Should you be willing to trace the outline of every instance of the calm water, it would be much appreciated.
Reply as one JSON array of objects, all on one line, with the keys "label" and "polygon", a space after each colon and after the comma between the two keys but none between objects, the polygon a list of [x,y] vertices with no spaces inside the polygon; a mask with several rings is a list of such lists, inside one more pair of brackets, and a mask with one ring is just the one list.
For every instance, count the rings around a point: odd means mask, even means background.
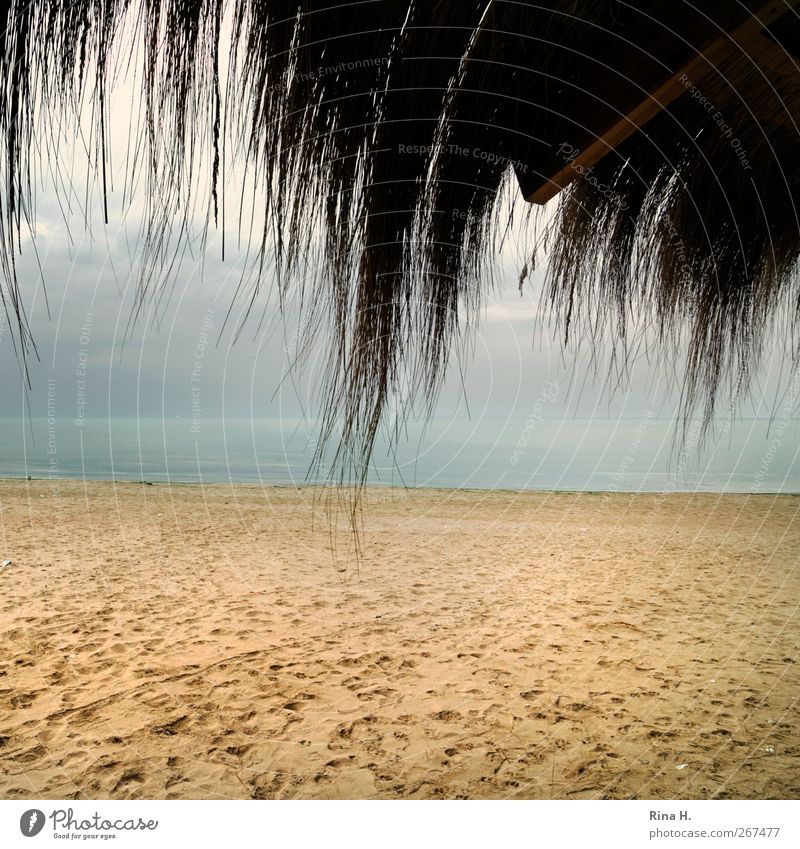
[{"label": "calm water", "polygon": [[[800,426],[797,420],[741,420],[702,447],[691,429],[683,453],[675,439],[674,420],[648,419],[483,419],[479,421],[433,421],[425,433],[420,426],[408,430],[393,455],[385,438],[379,443],[369,478],[372,482],[444,487],[636,491],[697,490],[720,492],[800,492]],[[71,421],[41,419],[23,422],[18,419],[0,419],[0,477],[44,477],[191,482],[301,483],[307,481],[316,435],[312,424],[298,420],[203,419],[198,433],[192,432],[192,420],[147,418],[85,419],[82,428]]]}]

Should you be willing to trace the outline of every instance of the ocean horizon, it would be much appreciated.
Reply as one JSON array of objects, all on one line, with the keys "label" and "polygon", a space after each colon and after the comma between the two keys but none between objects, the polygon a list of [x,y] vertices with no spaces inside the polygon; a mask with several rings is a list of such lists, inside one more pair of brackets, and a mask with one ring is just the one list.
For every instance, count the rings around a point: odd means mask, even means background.
[{"label": "ocean horizon", "polygon": [[[378,438],[367,480],[369,484],[425,488],[647,492],[800,493],[800,421],[793,419],[740,418],[729,424],[715,422],[705,439],[696,421],[679,430],[674,419],[645,416],[622,418],[526,418],[437,419],[400,428],[394,441],[385,430]],[[150,417],[85,418],[80,425],[57,418],[35,417],[27,419],[0,418],[0,477],[134,481],[161,483],[232,483],[274,485],[325,484],[332,472],[326,455],[314,466],[318,422],[312,419],[280,418],[172,418]]]}]

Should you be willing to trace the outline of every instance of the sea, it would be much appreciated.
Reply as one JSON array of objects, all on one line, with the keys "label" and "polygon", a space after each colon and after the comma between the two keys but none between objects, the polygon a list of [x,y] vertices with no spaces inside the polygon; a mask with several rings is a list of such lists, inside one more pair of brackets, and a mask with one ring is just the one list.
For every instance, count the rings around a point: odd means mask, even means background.
[{"label": "sea", "polygon": [[[410,423],[379,434],[367,476],[368,483],[416,488],[421,487],[488,489],[645,492],[684,491],[766,493],[800,493],[800,419],[744,419],[713,423],[707,432],[696,421],[679,425],[675,419],[638,418],[525,418],[438,419]],[[319,422],[307,419],[204,418],[200,421],[184,418],[85,418],[81,420],[0,418],[0,477],[137,481],[160,483],[244,483],[268,485],[319,484],[335,478],[342,466],[331,466],[335,440],[318,453]]]}]

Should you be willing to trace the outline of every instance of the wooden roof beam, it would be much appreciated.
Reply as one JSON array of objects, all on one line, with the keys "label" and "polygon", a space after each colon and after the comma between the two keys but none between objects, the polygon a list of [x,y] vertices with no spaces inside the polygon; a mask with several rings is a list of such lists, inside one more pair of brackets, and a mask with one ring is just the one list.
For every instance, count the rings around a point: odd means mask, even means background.
[{"label": "wooden roof beam", "polygon": [[[527,202],[543,204],[555,196],[583,171],[588,170],[688,90],[686,80],[695,85],[725,59],[743,50],[750,55],[760,55],[764,50],[763,30],[800,2],[800,0],[774,0],[749,16],[746,21],[731,31],[716,37],[671,75],[653,89],[633,108],[597,134],[591,142],[573,156],[559,169],[546,178],[538,188],[526,197]],[[780,47],[773,45],[775,51],[783,53]]]}]

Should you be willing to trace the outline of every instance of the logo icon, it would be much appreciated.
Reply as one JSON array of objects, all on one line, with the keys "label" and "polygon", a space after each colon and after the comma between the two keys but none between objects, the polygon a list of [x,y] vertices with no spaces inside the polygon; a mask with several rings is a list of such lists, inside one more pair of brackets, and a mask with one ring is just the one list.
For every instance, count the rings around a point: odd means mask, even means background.
[{"label": "logo icon", "polygon": [[38,835],[42,830],[45,824],[45,815],[41,810],[35,809],[30,809],[23,813],[20,819],[20,829],[23,835],[30,837]]}]

